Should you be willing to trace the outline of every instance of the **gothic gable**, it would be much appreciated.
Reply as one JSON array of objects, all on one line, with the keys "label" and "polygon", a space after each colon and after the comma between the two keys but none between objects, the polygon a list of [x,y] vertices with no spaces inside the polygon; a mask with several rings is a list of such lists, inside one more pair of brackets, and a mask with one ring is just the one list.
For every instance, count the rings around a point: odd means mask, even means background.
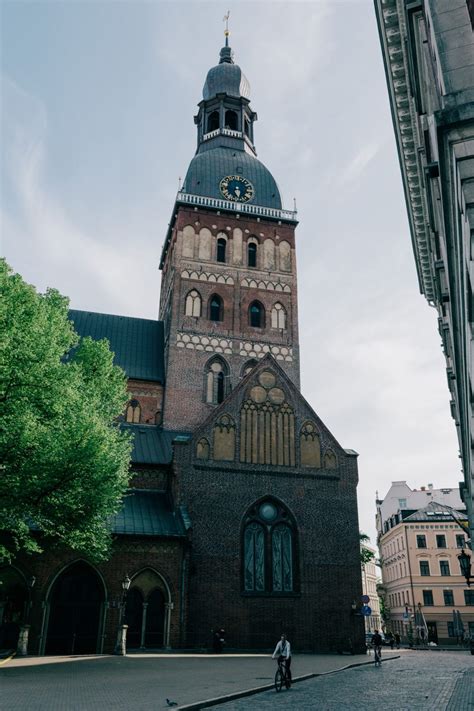
[{"label": "gothic gable", "polygon": [[244,377],[239,385],[195,432],[193,439],[193,455],[195,460],[233,463],[240,466],[257,465],[268,467],[296,468],[308,471],[337,469],[339,461],[347,455],[308,404],[272,356],[268,355]]}]

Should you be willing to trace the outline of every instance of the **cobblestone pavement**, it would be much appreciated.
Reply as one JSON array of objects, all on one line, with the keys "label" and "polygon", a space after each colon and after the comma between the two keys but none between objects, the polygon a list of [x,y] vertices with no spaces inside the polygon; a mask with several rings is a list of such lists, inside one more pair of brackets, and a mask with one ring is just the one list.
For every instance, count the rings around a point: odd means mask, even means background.
[{"label": "cobblestone pavement", "polygon": [[[81,711],[85,710],[114,711],[160,711],[167,707],[166,697],[183,705],[266,685],[273,681],[275,663],[270,655],[242,654],[209,655],[201,654],[132,654],[126,657],[103,656],[71,657],[38,657],[16,658],[0,668],[0,711],[15,709],[21,711]],[[309,655],[298,655],[298,674],[322,673],[343,667],[350,663],[367,661],[367,656]]]},{"label": "cobblestone pavement", "polygon": [[221,711],[273,710],[298,711],[314,710],[323,711],[409,711],[474,711],[474,657],[467,653],[426,651],[405,653],[400,659],[384,662],[381,667],[363,666],[337,673],[313,678],[295,684],[290,691],[282,691],[278,694],[273,690],[216,706]]}]

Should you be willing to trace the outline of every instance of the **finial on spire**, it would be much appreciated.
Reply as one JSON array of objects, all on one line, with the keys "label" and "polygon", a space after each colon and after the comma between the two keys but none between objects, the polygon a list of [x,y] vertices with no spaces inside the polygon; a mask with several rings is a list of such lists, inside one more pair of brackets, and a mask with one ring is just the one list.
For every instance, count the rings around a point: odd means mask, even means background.
[{"label": "finial on spire", "polygon": [[228,23],[230,14],[230,10],[228,10],[226,14],[224,16],[223,20],[226,24],[224,33],[225,35],[225,46],[228,47],[229,45],[228,40],[229,34]]}]

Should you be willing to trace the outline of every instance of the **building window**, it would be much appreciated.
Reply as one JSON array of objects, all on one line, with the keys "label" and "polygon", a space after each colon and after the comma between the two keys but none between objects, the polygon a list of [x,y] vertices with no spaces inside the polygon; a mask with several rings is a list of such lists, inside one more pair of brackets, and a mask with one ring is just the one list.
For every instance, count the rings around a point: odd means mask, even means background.
[{"label": "building window", "polygon": [[256,268],[257,264],[257,246],[255,243],[251,242],[252,243],[249,243],[247,248],[248,262],[248,267]]},{"label": "building window", "polygon": [[225,113],[225,128],[232,130],[238,131],[238,117],[236,112],[232,110],[227,110]]},{"label": "building window", "polygon": [[443,534],[439,534],[441,535],[436,535],[436,539],[437,547],[440,548],[446,548],[446,536]]},{"label": "building window", "polygon": [[453,622],[447,622],[448,633],[448,637],[450,638],[454,638],[455,637],[454,624]]},{"label": "building window", "polygon": [[201,298],[199,292],[195,290],[191,290],[186,297],[185,306],[185,315],[197,317],[201,317]]},{"label": "building window", "polygon": [[135,399],[132,399],[129,403],[126,410],[126,422],[133,423],[140,423],[141,417],[141,410],[139,402]]},{"label": "building window", "polygon": [[218,294],[213,294],[210,299],[209,306],[209,320],[216,322],[223,321],[224,311],[222,298]]},{"label": "building window", "polygon": [[253,301],[249,308],[249,325],[253,327],[260,328],[264,328],[265,324],[265,311],[263,305],[257,301]]},{"label": "building window", "polygon": [[464,535],[460,534],[456,535],[456,547],[462,549],[465,545],[465,539]]},{"label": "building window", "polygon": [[444,599],[444,604],[447,606],[453,606],[454,604],[454,600],[453,591],[451,590],[445,590],[443,591]]},{"label": "building window", "polygon": [[432,606],[434,605],[433,596],[432,590],[423,590],[423,604],[426,606]]},{"label": "building window", "polygon": [[226,249],[227,243],[226,239],[222,238],[218,238],[217,243],[217,262],[225,263],[226,261]]},{"label": "building window", "polygon": [[440,572],[441,576],[450,576],[450,570],[449,561],[440,561]]},{"label": "building window", "polygon": [[418,535],[416,536],[417,544],[417,548],[425,548],[427,547],[426,542],[426,536],[424,535]]},{"label": "building window", "polygon": [[219,118],[219,113],[218,111],[214,111],[208,116],[207,123],[207,131],[208,133],[215,130],[219,128],[220,119]]},{"label": "building window", "polygon": [[474,605],[474,590],[465,590],[464,593],[465,601],[465,605],[469,605],[470,606]]},{"label": "building window", "polygon": [[428,561],[420,561],[419,565],[420,569],[420,575],[423,576],[430,576],[430,572],[429,563]]},{"label": "building window", "polygon": [[286,329],[286,311],[281,303],[277,302],[273,307],[271,313],[271,320],[272,328],[284,330]]},{"label": "building window", "polygon": [[220,404],[225,398],[227,394],[228,368],[225,362],[219,358],[215,358],[208,363],[206,367],[205,386],[205,401],[210,404]]},{"label": "building window", "polygon": [[243,532],[243,588],[246,593],[252,593],[281,594],[295,592],[295,557],[296,553],[295,526],[288,513],[282,505],[272,500],[268,499],[253,506],[247,514]]},{"label": "building window", "polygon": [[407,502],[405,498],[398,500],[400,510],[401,509],[406,509],[407,507]]}]

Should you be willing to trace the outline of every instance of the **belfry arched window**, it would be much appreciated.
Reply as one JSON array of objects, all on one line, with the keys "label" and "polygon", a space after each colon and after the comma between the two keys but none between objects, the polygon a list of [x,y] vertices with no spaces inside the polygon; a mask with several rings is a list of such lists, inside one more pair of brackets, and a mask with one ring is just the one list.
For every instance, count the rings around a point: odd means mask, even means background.
[{"label": "belfry arched window", "polygon": [[210,404],[220,404],[225,399],[228,390],[229,370],[225,361],[219,357],[211,359],[207,364],[205,371],[205,401]]},{"label": "belfry arched window", "polygon": [[253,327],[264,328],[265,324],[265,311],[263,305],[259,301],[255,301],[250,304],[249,311],[249,325]]},{"label": "belfry arched window", "polygon": [[218,294],[213,294],[210,299],[209,304],[209,320],[217,322],[223,320],[224,313],[223,302],[222,298]]},{"label": "belfry arched window", "polygon": [[297,561],[296,530],[295,523],[286,508],[281,503],[269,498],[253,505],[244,518],[242,546],[243,589],[246,594],[288,594],[296,591],[296,565]]},{"label": "belfry arched window", "polygon": [[287,329],[286,328],[286,311],[281,303],[278,302],[274,304],[271,313],[271,318],[272,328],[283,330]]},{"label": "belfry arched window", "polygon": [[201,317],[201,298],[199,292],[193,288],[186,297],[185,306],[185,315],[197,317]]},{"label": "belfry arched window", "polygon": [[219,128],[220,119],[219,117],[219,113],[218,111],[214,111],[208,116],[207,121],[207,133],[211,132]]},{"label": "belfry arched window", "polygon": [[129,403],[126,410],[126,422],[133,423],[140,423],[141,415],[141,409],[138,400],[132,399]]},{"label": "belfry arched window", "polygon": [[255,268],[257,265],[257,246],[254,242],[250,242],[247,247],[247,254],[248,258],[247,262],[249,267]]},{"label": "belfry arched window", "polygon": [[227,243],[226,239],[222,238],[218,238],[217,243],[217,262],[225,263],[226,261],[226,251]]},{"label": "belfry arched window", "polygon": [[238,129],[238,117],[236,112],[232,110],[226,110],[225,115],[225,128],[237,131]]}]

